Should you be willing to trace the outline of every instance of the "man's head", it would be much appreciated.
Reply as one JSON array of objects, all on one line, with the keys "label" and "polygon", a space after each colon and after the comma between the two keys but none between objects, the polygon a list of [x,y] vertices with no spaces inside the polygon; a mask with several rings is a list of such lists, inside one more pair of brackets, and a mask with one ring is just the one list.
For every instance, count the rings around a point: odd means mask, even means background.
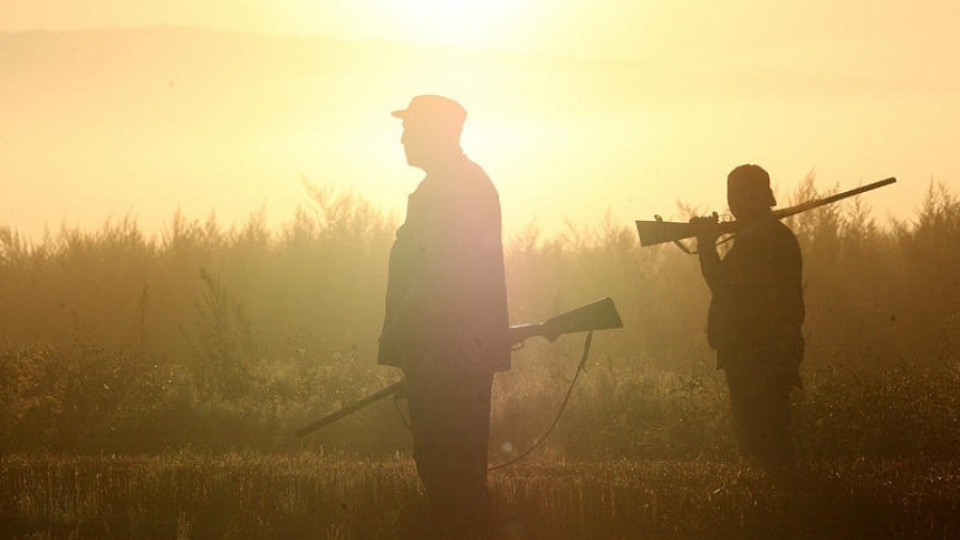
[{"label": "man's head", "polygon": [[771,189],[769,174],[760,166],[752,164],[745,164],[737,167],[730,172],[727,179],[727,195],[729,208],[737,220],[749,222],[769,213],[771,207],[777,204]]},{"label": "man's head", "polygon": [[421,95],[413,98],[406,109],[395,111],[391,115],[403,119],[403,134],[401,139],[408,162],[411,166],[426,168],[446,156],[460,153],[460,136],[466,116],[466,110],[454,100],[436,95]]}]

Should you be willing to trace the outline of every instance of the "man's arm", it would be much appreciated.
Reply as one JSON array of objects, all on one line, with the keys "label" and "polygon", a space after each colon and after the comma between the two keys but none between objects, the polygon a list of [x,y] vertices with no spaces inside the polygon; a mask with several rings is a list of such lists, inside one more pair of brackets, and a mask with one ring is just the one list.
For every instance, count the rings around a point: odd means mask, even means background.
[{"label": "man's arm", "polygon": [[726,279],[717,248],[716,242],[720,232],[716,215],[709,217],[694,217],[690,221],[696,232],[698,257],[700,262],[701,272],[711,292],[715,293],[725,285]]}]

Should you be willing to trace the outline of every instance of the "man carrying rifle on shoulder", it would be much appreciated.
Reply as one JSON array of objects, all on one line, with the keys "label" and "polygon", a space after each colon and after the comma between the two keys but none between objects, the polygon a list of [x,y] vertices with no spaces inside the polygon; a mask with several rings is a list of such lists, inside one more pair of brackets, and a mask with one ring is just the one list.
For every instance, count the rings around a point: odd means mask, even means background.
[{"label": "man carrying rifle on shoulder", "polygon": [[789,228],[774,217],[771,208],[776,202],[772,192],[768,172],[756,165],[740,165],[729,174],[727,181],[729,209],[741,226],[733,246],[722,260],[719,256],[716,243],[719,232],[716,217],[691,219],[697,233],[699,257],[702,273],[712,295],[708,319],[708,342],[717,351],[718,367],[724,370],[728,383],[735,433],[742,455],[776,471],[794,461],[794,451],[789,431],[789,395],[793,387],[800,385],[799,369],[804,347],[801,327],[805,314],[801,282],[802,258],[796,237]]},{"label": "man carrying rifle on shoulder", "polygon": [[406,109],[392,113],[403,121],[402,145],[409,165],[423,170],[427,175],[409,197],[405,222],[398,230],[390,256],[385,319],[380,341],[379,363],[403,369],[417,471],[427,494],[433,532],[440,538],[486,538],[492,533],[492,503],[486,485],[491,389],[494,372],[509,369],[510,345],[498,192],[484,171],[461,152],[460,133],[467,113],[460,104],[443,96],[415,96]]}]

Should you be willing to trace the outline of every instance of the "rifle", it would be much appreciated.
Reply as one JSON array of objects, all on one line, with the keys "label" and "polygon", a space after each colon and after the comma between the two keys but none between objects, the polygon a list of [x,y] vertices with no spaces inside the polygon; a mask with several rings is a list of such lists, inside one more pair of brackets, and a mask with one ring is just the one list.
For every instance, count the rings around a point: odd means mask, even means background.
[{"label": "rifle", "polygon": [[[569,333],[619,328],[624,326],[611,297],[606,297],[550,318],[541,322],[511,326],[509,332],[510,341],[515,350],[521,348],[526,340],[533,337],[543,337],[552,342],[560,335]],[[302,437],[402,390],[405,382],[400,380],[299,429],[295,432],[298,437]]]},{"label": "rifle", "polygon": [[[635,221],[640,238],[641,246],[645,247],[668,242],[677,243],[681,240],[695,237],[696,233],[693,225],[689,223],[675,222],[665,222],[657,215],[655,221]],[[897,182],[894,176],[883,180],[823,198],[805,202],[794,206],[773,210],[774,217],[779,220],[829,204],[856,195]],[[736,234],[742,226],[738,221],[718,222],[720,234]]]}]

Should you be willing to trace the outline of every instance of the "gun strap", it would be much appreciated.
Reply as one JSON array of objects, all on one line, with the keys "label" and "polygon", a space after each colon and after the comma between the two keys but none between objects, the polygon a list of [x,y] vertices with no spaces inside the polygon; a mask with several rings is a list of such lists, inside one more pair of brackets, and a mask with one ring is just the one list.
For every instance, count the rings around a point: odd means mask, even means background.
[{"label": "gun strap", "polygon": [[585,340],[581,359],[574,376],[568,388],[561,404],[552,422],[541,436],[526,450],[516,457],[502,463],[488,467],[488,471],[494,471],[505,468],[518,462],[530,455],[534,450],[541,446],[557,425],[564,412],[580,374],[584,371],[589,352],[592,342],[593,331],[589,331]]},{"label": "gun strap", "polygon": [[393,404],[396,411],[402,423],[408,431],[411,430],[411,426],[407,416],[400,407],[399,401],[406,398],[398,394],[400,393],[395,393],[393,397]]},{"label": "gun strap", "polygon": [[[586,363],[592,343],[593,331],[589,331],[585,339],[583,351],[578,367],[553,420],[541,436],[536,439],[534,443],[521,454],[505,462],[488,467],[488,472],[502,469],[515,464],[528,456],[543,444],[548,436],[553,432],[564,412],[580,375],[585,369]],[[394,406],[404,425],[409,431],[410,427],[409,422],[397,403],[400,397],[394,394]]]}]

